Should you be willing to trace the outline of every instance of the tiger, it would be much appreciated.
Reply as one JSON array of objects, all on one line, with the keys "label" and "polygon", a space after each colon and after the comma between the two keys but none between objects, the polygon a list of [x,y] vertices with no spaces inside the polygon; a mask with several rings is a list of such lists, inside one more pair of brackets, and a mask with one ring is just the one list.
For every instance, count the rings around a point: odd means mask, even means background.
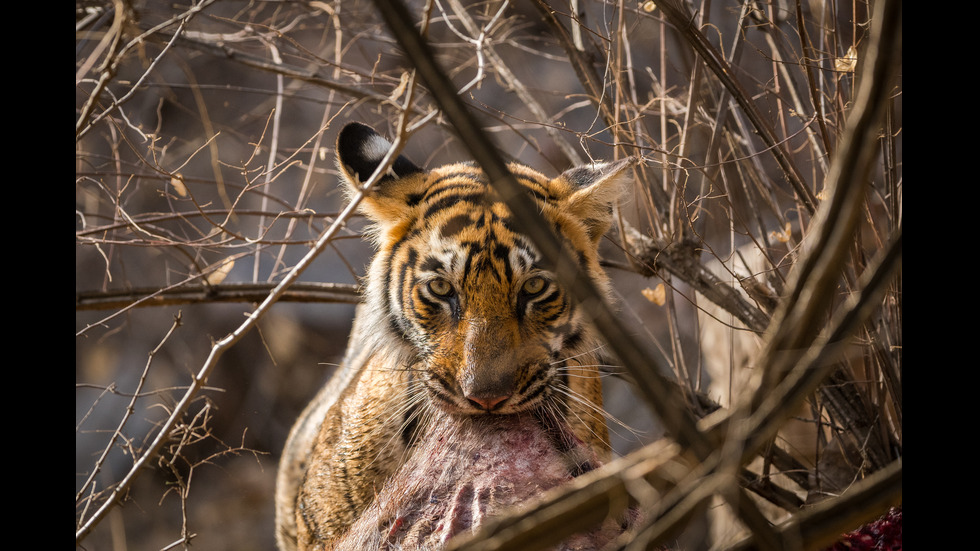
[{"label": "tiger", "polygon": [[[278,467],[276,497],[276,540],[281,551],[329,548],[372,502],[386,478],[407,461],[432,408],[458,416],[504,416],[535,411],[563,418],[575,436],[605,462],[611,454],[602,398],[601,365],[609,360],[583,309],[578,306],[498,196],[484,171],[472,162],[453,163],[427,170],[400,154],[370,189],[361,190],[392,147],[392,143],[366,124],[351,121],[339,132],[335,148],[337,165],[350,199],[362,194],[359,210],[371,224],[365,233],[376,249],[362,284],[364,300],[357,309],[348,347],[339,369],[300,415],[289,435]],[[533,203],[603,294],[610,296],[610,282],[599,262],[599,241],[612,225],[614,211],[625,191],[635,157],[614,162],[584,164],[551,179],[524,164],[510,163],[508,169]]]}]

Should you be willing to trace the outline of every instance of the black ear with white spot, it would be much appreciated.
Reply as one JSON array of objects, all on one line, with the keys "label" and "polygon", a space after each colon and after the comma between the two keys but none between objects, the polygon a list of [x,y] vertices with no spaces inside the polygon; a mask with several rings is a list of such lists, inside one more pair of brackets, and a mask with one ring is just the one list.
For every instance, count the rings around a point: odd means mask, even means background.
[{"label": "black ear with white spot", "polygon": [[[392,146],[390,142],[377,133],[373,128],[358,122],[353,122],[346,125],[341,131],[338,136],[336,149],[339,166],[350,183],[356,185],[367,181],[377,168]],[[391,178],[400,178],[423,171],[407,158],[401,155],[392,164],[391,168],[383,177],[381,181]]]},{"label": "black ear with white spot", "polygon": [[[404,156],[399,156],[373,187],[362,196],[359,209],[383,231],[417,215],[413,198],[420,197],[424,192],[426,184],[425,172]],[[345,126],[339,134],[336,148],[338,165],[346,182],[349,196],[354,197],[378,167],[393,145],[368,126],[354,122]]]}]

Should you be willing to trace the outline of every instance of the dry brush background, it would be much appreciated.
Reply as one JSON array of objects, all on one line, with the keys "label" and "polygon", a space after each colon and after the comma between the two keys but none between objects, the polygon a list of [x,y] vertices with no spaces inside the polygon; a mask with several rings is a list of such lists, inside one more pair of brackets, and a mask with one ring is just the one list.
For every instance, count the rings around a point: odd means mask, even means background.
[{"label": "dry brush background", "polygon": [[[88,549],[273,549],[272,488],[277,457],[291,423],[342,354],[370,247],[358,237],[364,222],[346,212],[333,161],[333,138],[346,121],[363,120],[399,142],[419,165],[476,158],[491,174],[500,154],[553,175],[576,163],[639,156],[632,198],[623,204],[603,250],[620,300],[595,316],[621,366],[609,385],[612,430],[623,461],[526,514],[532,526],[567,525],[631,502],[645,509],[647,524],[627,546],[677,542],[684,548],[813,548],[901,503],[902,409],[902,115],[900,2],[831,0],[605,2],[592,0],[433,1],[396,1],[217,1],[186,2],[76,1],[76,546]],[[495,527],[498,540],[477,537],[467,548],[527,548],[540,534],[512,520]],[[421,30],[428,48],[412,48]]]}]

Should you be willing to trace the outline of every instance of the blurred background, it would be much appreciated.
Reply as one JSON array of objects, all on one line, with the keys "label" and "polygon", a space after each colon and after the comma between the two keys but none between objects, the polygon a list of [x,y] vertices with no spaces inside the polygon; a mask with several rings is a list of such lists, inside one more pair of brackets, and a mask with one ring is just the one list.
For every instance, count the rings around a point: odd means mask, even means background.
[{"label": "blurred background", "polygon": [[[76,516],[77,548],[274,550],[272,497],[278,456],[292,422],[341,359],[350,329],[359,281],[372,254],[359,217],[350,217],[293,287],[220,357],[149,463],[133,468],[207,362],[214,344],[238,329],[345,207],[334,162],[334,138],[346,122],[362,120],[393,140],[405,115],[411,135],[403,153],[424,167],[471,158],[421,83],[413,85],[411,67],[370,1],[171,1],[76,1]],[[728,65],[736,86],[719,78],[686,34],[652,2],[442,0],[406,3],[444,68],[503,155],[551,175],[587,161],[642,156],[632,196],[617,213],[620,222],[602,246],[622,318],[659,361],[655,368],[676,382],[698,416],[732,403],[805,240],[850,108],[867,36],[870,9],[866,1],[678,2],[709,49]],[[901,287],[899,278],[850,350],[832,387],[849,389],[854,411],[827,406],[835,397],[816,393],[776,444],[795,457],[801,472],[787,487],[796,500],[777,508],[782,517],[823,495],[835,494],[848,484],[901,456]],[[902,91],[899,78],[886,107],[862,222],[841,275],[834,308],[853,293],[858,278],[901,221]],[[664,435],[655,416],[624,377],[609,378],[607,403],[616,452],[624,455]],[[695,525],[684,546],[708,548],[710,520]],[[116,488],[125,489],[115,505],[100,510]]]}]

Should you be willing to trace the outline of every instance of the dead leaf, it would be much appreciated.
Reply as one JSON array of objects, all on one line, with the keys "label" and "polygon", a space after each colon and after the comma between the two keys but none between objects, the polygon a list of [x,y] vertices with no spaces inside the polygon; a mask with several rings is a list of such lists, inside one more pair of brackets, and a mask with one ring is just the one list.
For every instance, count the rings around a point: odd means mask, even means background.
[{"label": "dead leaf", "polygon": [[171,185],[179,196],[184,197],[188,196],[187,189],[182,181],[182,177],[179,173],[172,176],[171,181],[170,180]]},{"label": "dead leaf", "polygon": [[388,99],[394,103],[404,92],[409,82],[410,78],[410,74],[407,72],[403,72],[401,75],[399,84],[391,94],[390,94]]},{"label": "dead leaf", "polygon": [[655,10],[656,8],[656,4],[652,1],[649,1],[649,0],[642,3],[642,8],[645,12],[649,13]]},{"label": "dead leaf", "polygon": [[654,289],[646,288],[641,291],[644,297],[651,302],[659,306],[664,306],[666,299],[666,293],[664,284],[660,282]]},{"label": "dead leaf", "polygon": [[233,267],[235,262],[234,259],[229,257],[217,269],[206,276],[205,279],[209,285],[218,285],[223,282]]},{"label": "dead leaf", "polygon": [[792,235],[791,228],[791,224],[787,222],[783,231],[772,231],[770,234],[770,238],[780,242],[785,243],[789,241]]},{"label": "dead leaf", "polygon": [[853,45],[848,48],[846,55],[835,60],[835,69],[840,72],[854,72],[857,62],[858,55],[856,50]]}]

